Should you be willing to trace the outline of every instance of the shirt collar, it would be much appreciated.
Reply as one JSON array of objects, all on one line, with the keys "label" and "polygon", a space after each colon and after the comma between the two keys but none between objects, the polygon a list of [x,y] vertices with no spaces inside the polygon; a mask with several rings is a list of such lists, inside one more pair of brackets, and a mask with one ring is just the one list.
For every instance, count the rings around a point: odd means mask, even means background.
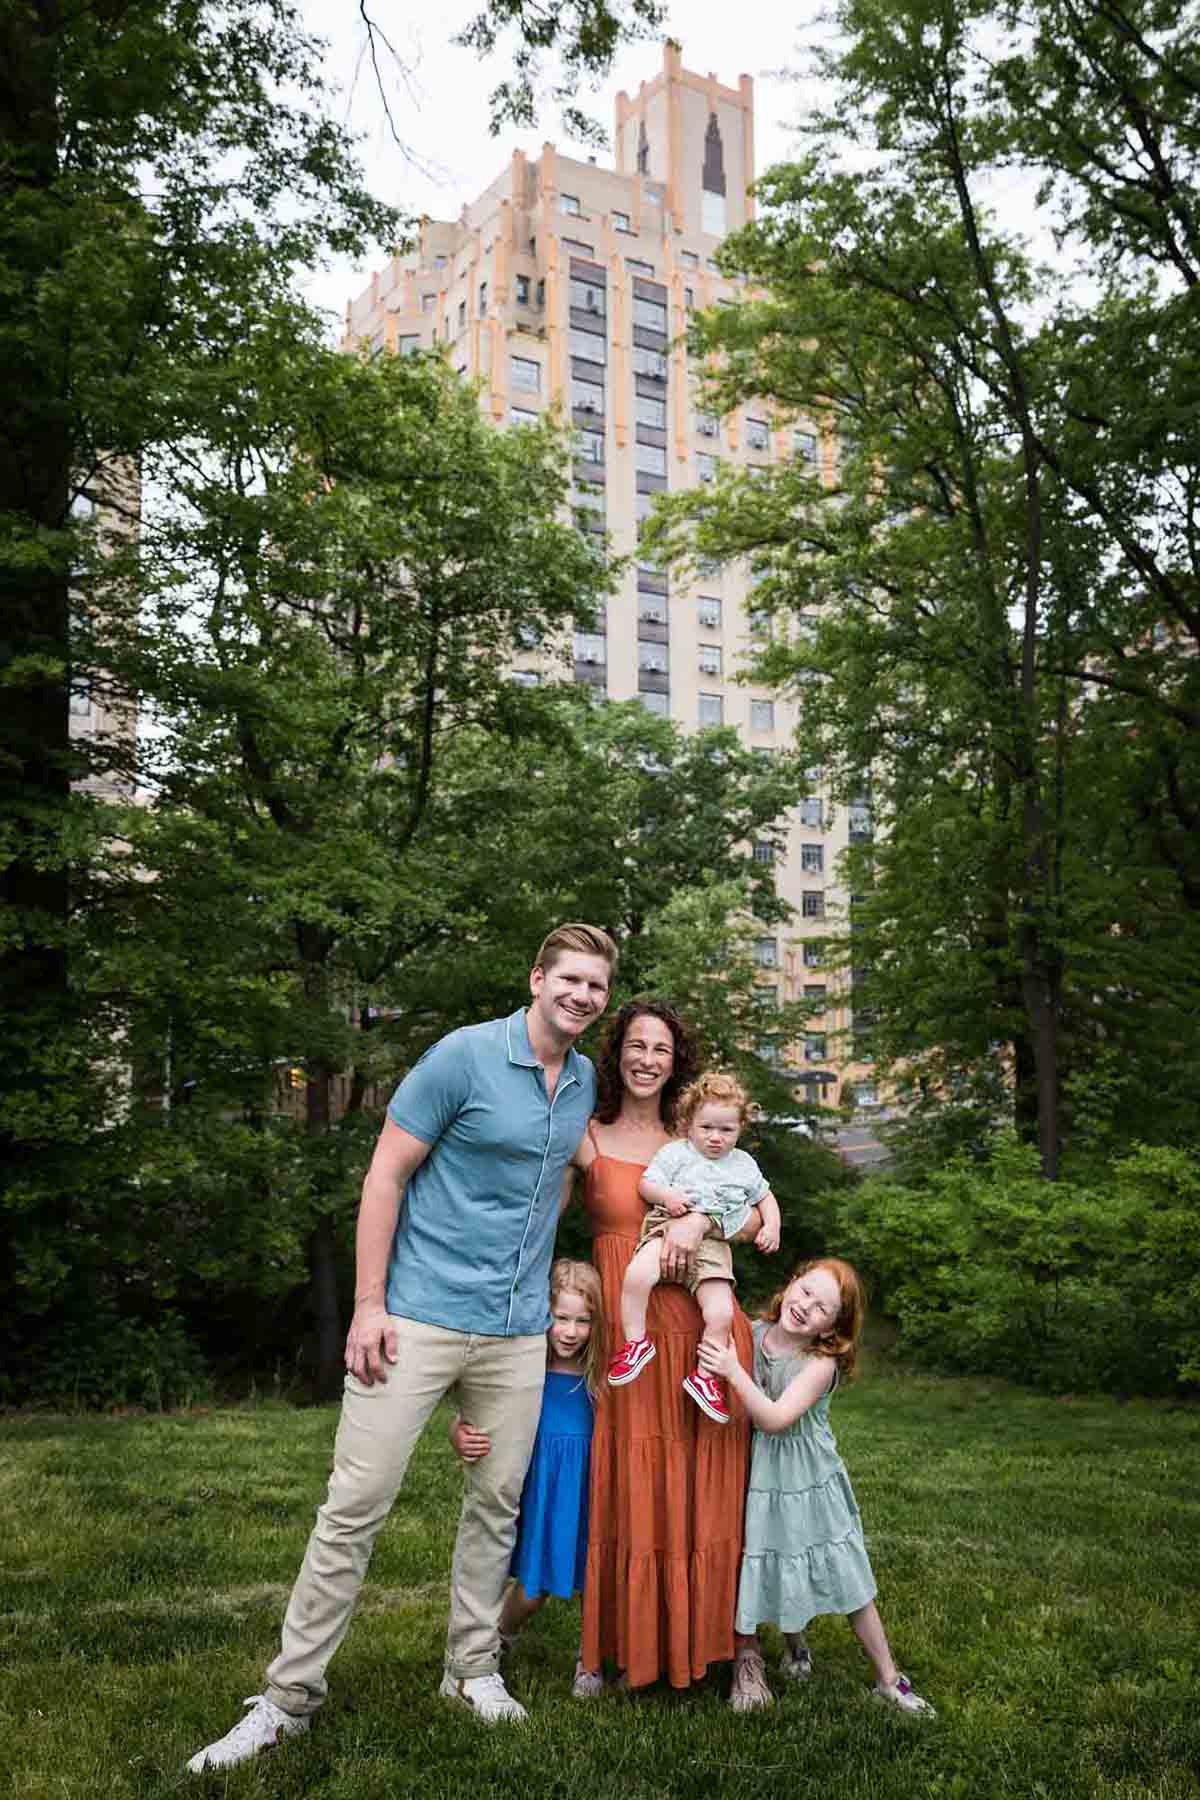
[{"label": "shirt collar", "polygon": [[[505,1020],[507,1053],[510,1064],[532,1068],[539,1068],[543,1065],[533,1052],[529,1037],[526,1008],[520,1008]],[[568,1073],[575,1079],[579,1079],[580,1056],[573,1044],[568,1049],[564,1058],[563,1073]]]}]

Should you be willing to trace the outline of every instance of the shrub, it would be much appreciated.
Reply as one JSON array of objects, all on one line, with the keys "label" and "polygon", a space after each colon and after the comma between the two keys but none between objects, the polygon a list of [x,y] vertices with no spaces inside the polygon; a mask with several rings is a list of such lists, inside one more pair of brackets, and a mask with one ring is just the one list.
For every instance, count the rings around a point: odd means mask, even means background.
[{"label": "shrub", "polygon": [[996,1374],[1054,1391],[1097,1389],[1119,1393],[1167,1393],[1200,1378],[1200,1159],[1177,1149],[1142,1146],[1115,1163],[1104,1182],[1042,1181],[1033,1149],[1004,1133],[987,1168],[956,1158],[919,1190],[878,1180],[841,1197],[836,1246],[861,1264],[899,1325],[901,1350],[919,1361],[950,1371]]},{"label": "shrub", "polygon": [[210,1397],[211,1385],[204,1361],[177,1315],[168,1312],[151,1321],[117,1313],[115,1307],[102,1306],[74,1318],[61,1313],[46,1318],[36,1339],[29,1343],[21,1361],[0,1377],[0,1403],[43,1406],[67,1410],[136,1406],[160,1409],[191,1404]]}]

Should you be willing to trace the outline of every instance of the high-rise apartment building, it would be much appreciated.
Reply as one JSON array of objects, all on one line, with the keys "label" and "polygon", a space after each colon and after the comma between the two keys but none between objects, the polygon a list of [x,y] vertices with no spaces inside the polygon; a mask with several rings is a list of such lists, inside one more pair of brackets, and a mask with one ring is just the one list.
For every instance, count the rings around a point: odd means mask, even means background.
[{"label": "high-rise apartment building", "polygon": [[[691,380],[684,340],[688,312],[734,299],[736,288],[715,266],[720,241],[753,217],[753,82],[743,74],[734,88],[684,69],[679,48],[666,44],[661,73],[615,103],[615,170],[564,156],[548,143],[535,161],[520,152],[455,223],[424,220],[417,248],[393,259],[347,309],[346,346],[409,353],[441,344],[462,375],[481,381],[481,403],[498,427],[529,422],[556,401],[575,428],[574,502],[596,533],[608,530],[618,553],[635,553],[639,526],[659,493],[714,480],[723,461],[753,470],[780,458],[803,457],[826,471],[832,450],[815,420],[775,420],[764,405],[719,418],[703,410]],[[790,740],[797,702],[734,679],[764,632],[745,565],[713,565],[687,582],[635,561],[604,617],[574,636],[575,678],[614,699],[633,698],[689,728],[733,724],[746,743],[766,754]],[[860,1099],[870,1097],[870,1069],[848,1059],[849,990],[824,970],[820,941],[849,903],[835,881],[837,858],[851,835],[870,830],[866,808],[836,809],[816,793],[794,808],[776,881],[797,915],[791,927],[757,945],[764,981],[780,984],[780,997],[814,1004],[812,1028],[796,1050],[797,1073],[815,1095],[834,1103],[847,1079]],[[513,678],[533,683],[540,678],[537,655],[519,658]]]}]

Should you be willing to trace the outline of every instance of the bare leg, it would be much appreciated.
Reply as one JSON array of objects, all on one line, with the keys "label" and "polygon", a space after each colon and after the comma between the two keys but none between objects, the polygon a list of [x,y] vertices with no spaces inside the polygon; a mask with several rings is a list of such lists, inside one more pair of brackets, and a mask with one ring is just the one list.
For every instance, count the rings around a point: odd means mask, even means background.
[{"label": "bare leg", "polygon": [[545,1593],[529,1597],[519,1582],[513,1582],[505,1594],[499,1621],[499,1630],[503,1638],[514,1639],[533,1616],[543,1608],[546,1598]]},{"label": "bare leg", "polygon": [[702,1280],[695,1289],[695,1297],[704,1321],[704,1339],[722,1348],[729,1343],[733,1320],[733,1308],[732,1289],[728,1281],[720,1277]]},{"label": "bare leg", "polygon": [[646,1316],[649,1298],[660,1279],[662,1238],[650,1238],[639,1247],[627,1267],[622,1286],[621,1303],[621,1322],[625,1342],[638,1340],[645,1336]]},{"label": "bare leg", "polygon": [[849,1622],[861,1645],[873,1664],[878,1682],[885,1686],[891,1686],[896,1682],[898,1673],[875,1602],[871,1602],[847,1616]]}]

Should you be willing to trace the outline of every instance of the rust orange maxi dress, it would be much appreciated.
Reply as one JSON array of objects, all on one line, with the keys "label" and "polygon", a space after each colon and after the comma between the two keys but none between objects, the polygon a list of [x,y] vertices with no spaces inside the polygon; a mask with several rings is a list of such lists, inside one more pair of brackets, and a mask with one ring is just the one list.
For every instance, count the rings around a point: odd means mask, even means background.
[{"label": "rust orange maxi dress", "polygon": [[[682,1379],[694,1368],[702,1321],[698,1308],[684,1287],[662,1282],[651,1296],[647,1327],[658,1356],[631,1385],[604,1390],[597,1406],[592,1451],[588,1558],[583,1600],[582,1662],[595,1670],[606,1657],[624,1669],[631,1687],[643,1686],[664,1676],[677,1688],[703,1676],[710,1663],[732,1659],[735,1600],[742,1539],[750,1428],[744,1409],[731,1393],[729,1424],[711,1422],[682,1390]],[[585,1175],[584,1201],[594,1238],[594,1261],[602,1283],[610,1350],[620,1344],[620,1293],[624,1273],[635,1249],[645,1209],[637,1185],[646,1165],[597,1154]],[[740,1360],[749,1369],[752,1355],[751,1325],[738,1307],[734,1330]]]}]

